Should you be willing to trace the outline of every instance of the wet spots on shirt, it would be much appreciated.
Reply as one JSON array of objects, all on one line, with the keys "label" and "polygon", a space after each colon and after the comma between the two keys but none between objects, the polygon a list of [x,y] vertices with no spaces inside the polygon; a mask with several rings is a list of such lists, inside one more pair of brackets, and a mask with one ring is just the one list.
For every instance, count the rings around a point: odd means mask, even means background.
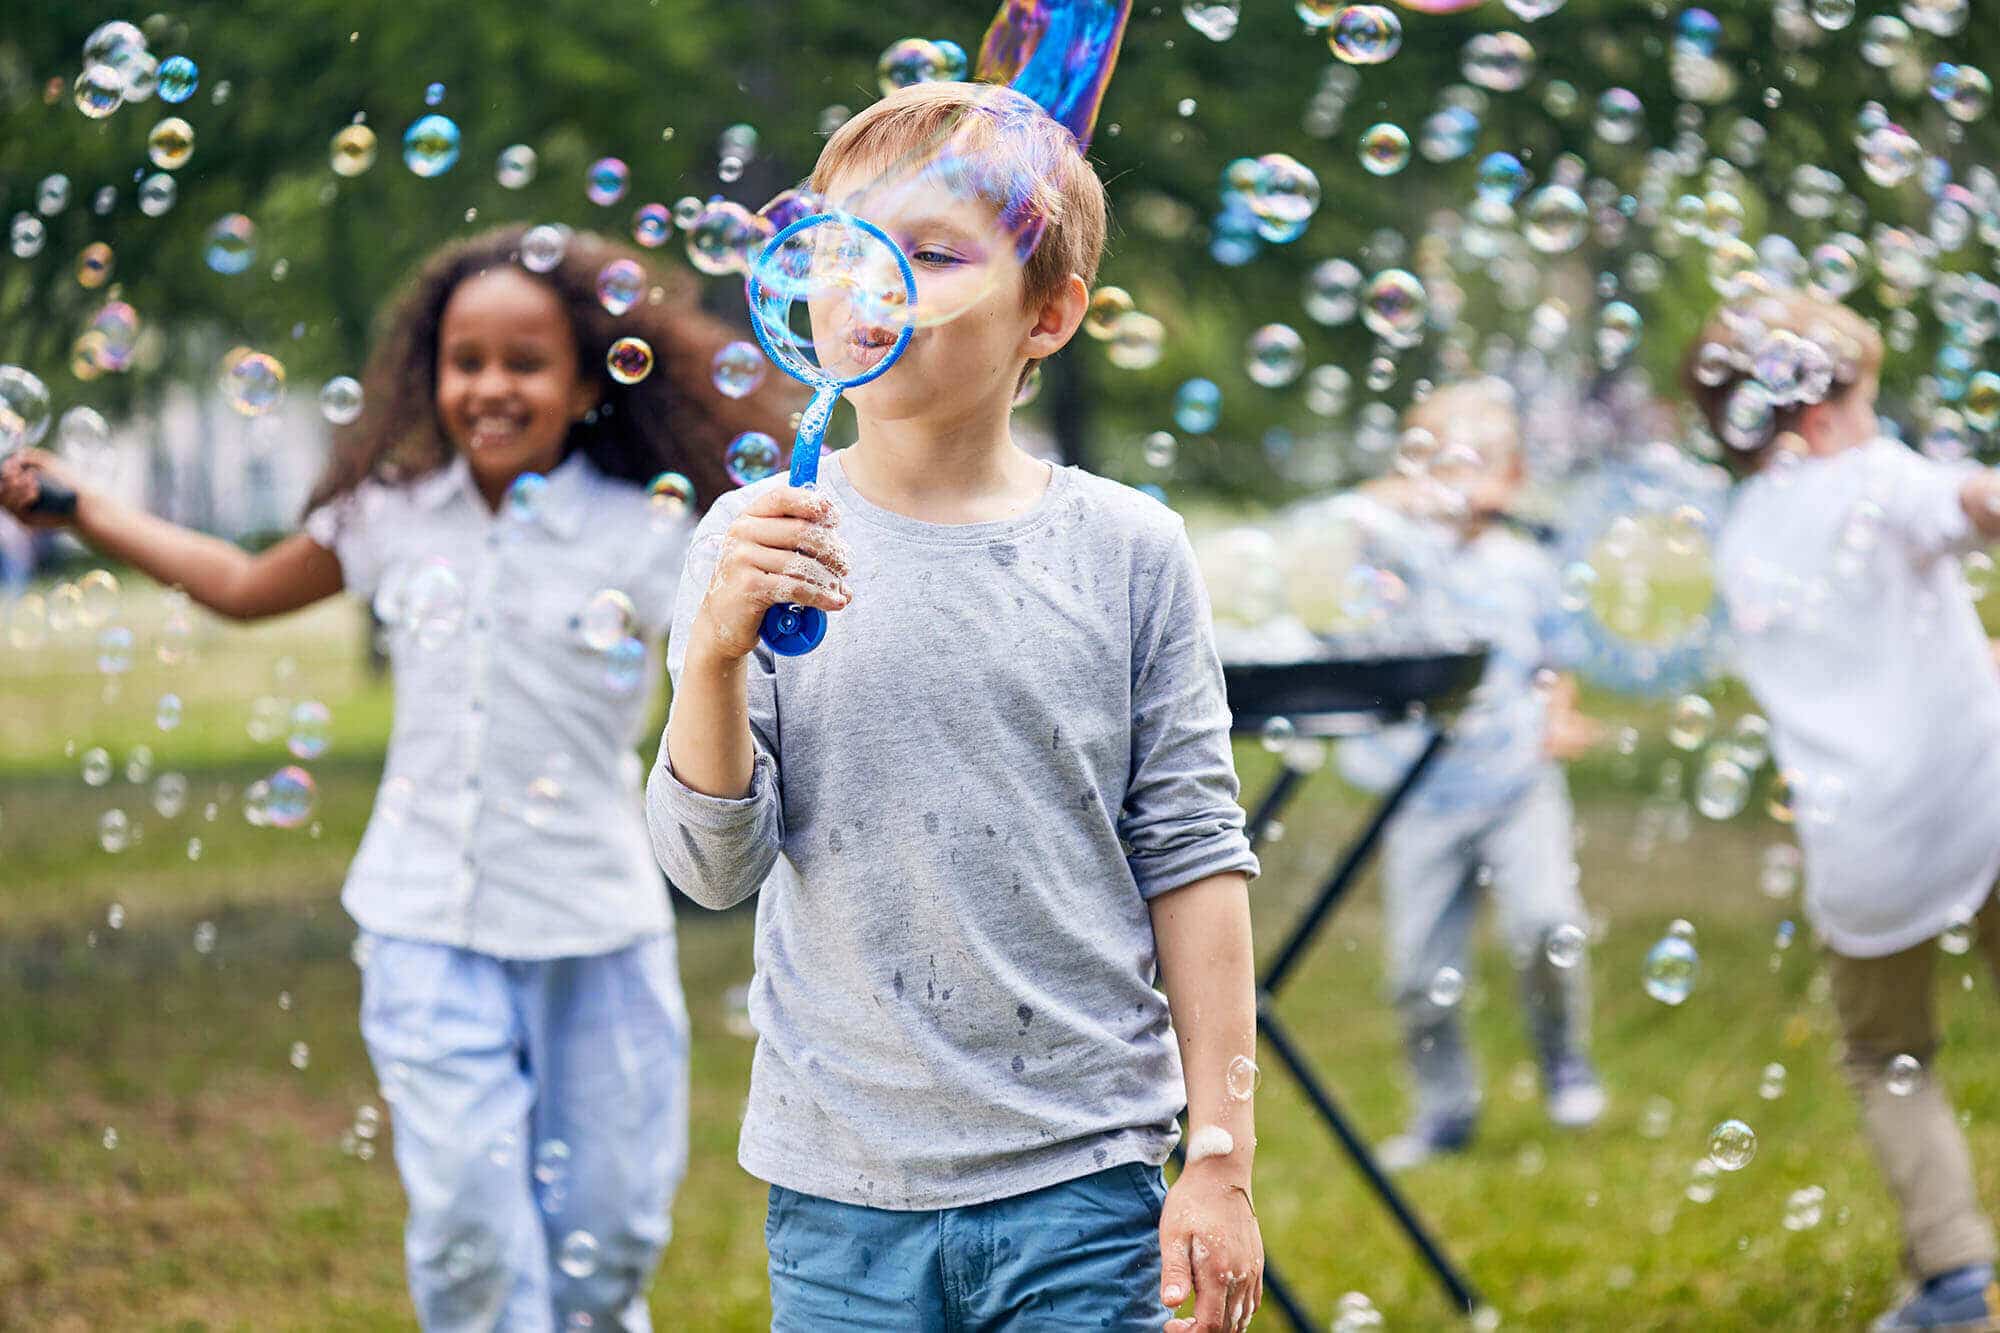
[{"label": "wet spots on shirt", "polygon": [[1021,1025],[1021,1032],[1026,1034],[1035,1012],[1031,1007],[1024,1003],[1017,1007],[1015,1014]]},{"label": "wet spots on shirt", "polygon": [[989,824],[984,826],[984,833],[989,838],[993,838],[997,836],[995,828]]},{"label": "wet spots on shirt", "polygon": [[1025,1062],[1022,1056],[1016,1055],[1013,1059],[1011,1064],[1012,1072],[1018,1075],[1024,1073],[1025,1069]]},{"label": "wet spots on shirt", "polygon": [[905,983],[903,975],[899,969],[894,973],[893,980],[893,988],[897,997],[902,999],[905,989]]},{"label": "wet spots on shirt", "polygon": [[1098,1167],[1102,1168],[1108,1159],[1108,1151],[1101,1147],[1093,1150],[1092,1156],[1094,1162]]},{"label": "wet spots on shirt", "polygon": [[987,547],[988,554],[995,563],[1003,568],[1012,567],[1016,561],[1018,553],[1016,547],[1007,543],[996,543]]},{"label": "wet spots on shirt", "polygon": [[1062,743],[1062,738],[1060,725],[1054,727],[1051,745],[1052,749],[1060,750]]},{"label": "wet spots on shirt", "polygon": [[830,852],[837,855],[843,851],[844,844],[838,826],[830,828],[828,834],[828,843]]},{"label": "wet spots on shirt", "polygon": [[934,812],[927,812],[924,817],[926,834],[935,835],[940,832],[940,823],[939,816]]}]

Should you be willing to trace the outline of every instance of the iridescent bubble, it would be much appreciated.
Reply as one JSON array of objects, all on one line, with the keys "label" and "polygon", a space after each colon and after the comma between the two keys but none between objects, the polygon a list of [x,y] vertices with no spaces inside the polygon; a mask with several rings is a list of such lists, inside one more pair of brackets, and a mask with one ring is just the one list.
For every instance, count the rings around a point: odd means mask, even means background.
[{"label": "iridescent bubble", "polygon": [[163,174],[154,174],[147,177],[141,184],[137,192],[137,205],[144,216],[157,218],[171,210],[177,198],[177,185],[173,177]]},{"label": "iridescent bubble", "polygon": [[86,785],[92,787],[102,787],[110,781],[113,771],[113,766],[109,753],[101,747],[91,747],[81,755],[81,776]]},{"label": "iridescent bubble", "polygon": [[571,1278],[581,1280],[589,1277],[597,1270],[599,1259],[599,1243],[589,1231],[576,1230],[567,1234],[560,1243],[557,1260],[558,1267]]},{"label": "iridescent bubble", "polygon": [[305,761],[317,759],[330,747],[332,715],[327,705],[317,700],[304,700],[295,705],[291,714],[286,744],[293,757]]},{"label": "iridescent bubble", "polygon": [[134,56],[145,52],[149,45],[142,30],[130,21],[120,19],[104,22],[93,29],[86,39],[82,51],[83,64],[104,63],[122,65]]},{"label": "iridescent bubble", "polygon": [[1529,174],[1519,158],[1512,153],[1495,151],[1481,160],[1477,173],[1477,191],[1481,198],[1492,199],[1511,205],[1525,190],[1529,181]]},{"label": "iridescent bubble", "polygon": [[629,385],[639,383],[651,373],[654,365],[654,355],[649,344],[644,339],[628,336],[617,339],[608,349],[606,361],[608,373],[620,384]]},{"label": "iridescent bubble", "polygon": [[149,157],[153,164],[163,170],[175,170],[185,165],[191,158],[194,145],[194,130],[187,121],[178,117],[167,117],[158,122],[149,132],[147,143]]},{"label": "iridescent bubble", "polygon": [[362,386],[353,377],[339,376],[326,381],[319,396],[320,411],[325,420],[335,425],[347,425],[358,419],[361,414],[364,403]]},{"label": "iridescent bubble", "polygon": [[288,1060],[292,1068],[299,1071],[303,1071],[308,1068],[310,1061],[310,1049],[308,1043],[301,1041],[295,1041],[290,1046]]},{"label": "iridescent bubble", "polygon": [[38,185],[36,193],[36,208],[43,216],[52,217],[62,212],[68,205],[71,194],[71,184],[67,177],[59,173],[54,173],[44,178]]},{"label": "iridescent bubble", "polygon": [[728,476],[737,486],[747,485],[772,475],[777,471],[780,461],[780,449],[775,440],[764,432],[752,430],[741,433],[732,440],[725,451],[725,463]]},{"label": "iridescent bubble", "polygon": [[548,484],[547,477],[535,472],[523,472],[517,476],[509,486],[504,499],[505,511],[510,518],[520,522],[532,520],[538,515]]},{"label": "iridescent bubble", "polygon": [[614,645],[606,654],[604,676],[607,687],[617,694],[633,693],[643,682],[646,653],[645,643],[636,636],[627,636]]},{"label": "iridescent bubble", "polygon": [[1940,62],[1933,70],[1930,82],[1930,94],[1953,120],[1965,123],[1976,121],[1985,115],[1992,102],[1992,85],[1988,75],[1973,66]]},{"label": "iridescent bubble", "polygon": [[666,206],[660,203],[648,203],[640,207],[635,213],[632,232],[635,241],[643,247],[650,249],[659,248],[672,238],[674,231],[672,216]]},{"label": "iridescent bubble", "polygon": [[1755,1155],[1757,1144],[1755,1134],[1748,1125],[1738,1119],[1729,1119],[1720,1123],[1712,1130],[1709,1141],[1708,1160],[1721,1170],[1736,1171],[1743,1169]]},{"label": "iridescent bubble", "polygon": [[225,357],[219,381],[225,398],[234,409],[246,417],[266,415],[282,401],[285,389],[285,368],[274,356],[239,346]]},{"label": "iridescent bubble", "polygon": [[31,372],[17,365],[0,365],[0,456],[39,443],[46,434],[50,424],[52,409],[49,393],[43,381]]},{"label": "iridescent bubble", "polygon": [[40,252],[46,242],[46,227],[40,218],[24,212],[15,215],[10,224],[9,235],[10,250],[18,258],[25,259],[32,258]]},{"label": "iridescent bubble", "polygon": [[1382,5],[1364,3],[1345,5],[1334,17],[1328,41],[1333,54],[1343,62],[1353,65],[1371,65],[1383,63],[1395,56],[1400,49],[1403,38],[1400,20],[1391,8]]},{"label": "iridescent bubble", "polygon": [[1859,46],[1860,53],[1866,62],[1879,68],[1888,69],[1902,62],[1911,50],[1913,36],[1908,25],[1901,20],[1890,15],[1879,14],[1870,18],[1863,26]]},{"label": "iridescent bubble", "polygon": [[[1514,92],[1525,86],[1537,66],[1533,45],[1518,32],[1478,33],[1466,43],[1461,60],[1461,72],[1467,81],[1480,88],[1495,92]],[[1552,94],[1558,85],[1551,83]]]},{"label": "iridescent bubble", "polygon": [[1593,128],[1599,138],[1610,144],[1625,144],[1633,140],[1644,127],[1643,108],[1639,98],[1627,88],[1611,88],[1600,97]]},{"label": "iridescent bubble", "polygon": [[1377,176],[1386,176],[1398,173],[1406,166],[1410,158],[1410,142],[1408,134],[1398,126],[1382,121],[1364,130],[1359,141],[1359,155],[1361,163],[1368,172]]},{"label": "iridescent bubble", "polygon": [[155,715],[155,727],[162,732],[170,732],[178,728],[184,718],[184,707],[182,699],[177,694],[165,693],[157,701]]},{"label": "iridescent bubble", "polygon": [[897,41],[884,50],[878,59],[877,68],[878,87],[885,96],[899,88],[923,82],[943,81],[949,77],[950,58],[936,43],[928,39],[913,37]]},{"label": "iridescent bubble", "polygon": [[1785,1230],[1795,1232],[1812,1229],[1820,1224],[1824,1211],[1825,1191],[1822,1186],[1812,1185],[1793,1191],[1787,1198],[1782,1224]]},{"label": "iridescent bubble", "polygon": [[1897,186],[1911,178],[1923,163],[1924,155],[1922,146],[1916,138],[1899,125],[1888,123],[1877,127],[1863,136],[1858,145],[1864,172],[1873,183],[1886,188]]},{"label": "iridescent bubble", "polygon": [[126,850],[130,843],[131,827],[129,817],[123,809],[113,809],[105,812],[100,816],[98,828],[99,834],[99,844],[104,851],[110,854],[118,854]]},{"label": "iridescent bubble", "polygon": [[1533,249],[1544,254],[1565,253],[1574,249],[1582,242],[1588,230],[1588,211],[1583,199],[1573,190],[1563,185],[1551,184],[1541,188],[1528,197],[1522,213],[1523,235]]},{"label": "iridescent bubble", "polygon": [[756,253],[775,232],[768,220],[751,213],[744,207],[731,201],[716,201],[705,206],[687,230],[687,247],[690,263],[700,271],[713,276],[749,271]]},{"label": "iridescent bubble", "polygon": [[1359,308],[1364,275],[1358,267],[1343,257],[1323,261],[1314,267],[1308,275],[1304,295],[1304,309],[1310,319],[1327,326],[1337,326],[1351,320]]},{"label": "iridescent bubble", "polygon": [[1303,340],[1296,330],[1285,324],[1276,323],[1263,326],[1251,335],[1246,348],[1246,372],[1255,384],[1268,388],[1278,388],[1293,383],[1303,371],[1305,364],[1305,349]]},{"label": "iridescent bubble", "polygon": [[272,774],[269,779],[265,818],[270,826],[288,830],[303,826],[311,817],[316,807],[318,794],[315,781],[306,770],[295,765],[289,765]]},{"label": "iridescent bubble", "polygon": [[1651,998],[1670,1006],[1679,1006],[1689,997],[1699,976],[1700,962],[1698,952],[1692,942],[1676,935],[1667,935],[1655,943],[1646,955],[1643,970],[1644,989]]},{"label": "iridescent bubble", "polygon": [[440,105],[446,95],[446,86],[440,82],[432,82],[426,86],[424,97],[425,105],[432,107]]},{"label": "iridescent bubble", "polygon": [[538,165],[538,156],[533,148],[525,144],[513,144],[502,150],[497,159],[495,173],[497,182],[504,188],[511,190],[522,190],[534,180]]},{"label": "iridescent bubble", "polygon": [[1112,337],[1118,320],[1135,309],[1133,298],[1124,288],[1105,284],[1092,293],[1086,309],[1082,327],[1087,336],[1099,341],[1107,341]]},{"label": "iridescent bubble", "polygon": [[1309,220],[1318,209],[1321,198],[1320,183],[1312,170],[1288,154],[1272,153],[1256,159],[1255,184],[1246,197],[1247,205],[1260,221],[1283,227],[1295,227]]},{"label": "iridescent bubble", "polygon": [[94,64],[86,67],[78,76],[73,86],[73,96],[76,107],[86,116],[93,119],[103,119],[115,113],[124,102],[126,93],[126,77],[116,68],[108,64]]},{"label": "iridescent bubble", "polygon": [[1184,432],[1190,434],[1204,434],[1214,429],[1218,419],[1222,396],[1219,387],[1206,378],[1195,378],[1184,382],[1175,392],[1173,416],[1176,425]]},{"label": "iridescent bubble", "polygon": [[1116,321],[1107,352],[1108,359],[1118,368],[1132,370],[1145,370],[1159,363],[1164,353],[1166,330],[1160,321],[1142,311],[1133,310]]},{"label": "iridescent bubble", "polygon": [[1667,728],[1668,741],[1677,749],[1692,752],[1706,743],[1714,728],[1715,716],[1713,705],[1700,695],[1688,694],[1677,699],[1671,711]]},{"label": "iridescent bubble", "polygon": [[682,472],[666,471],[653,478],[648,487],[649,510],[655,525],[666,525],[679,522],[692,512],[696,498],[693,484]]},{"label": "iridescent bubble", "polygon": [[609,261],[597,275],[596,290],[600,305],[612,316],[624,315],[636,304],[644,292],[646,284],[645,269],[636,261],[629,258],[620,258]]},{"label": "iridescent bubble", "polygon": [[607,653],[621,641],[632,635],[637,623],[637,614],[629,597],[619,589],[605,588],[597,591],[590,597],[576,619],[576,633],[586,646],[599,653]]},{"label": "iridescent bubble", "polygon": [[1338,0],[1295,0],[1294,10],[1309,31],[1323,30],[1331,26],[1339,9],[1343,7]]},{"label": "iridescent bubble", "polygon": [[108,279],[113,267],[114,257],[111,247],[103,242],[95,242],[86,246],[79,256],[77,265],[76,278],[80,286],[90,290],[99,287]]},{"label": "iridescent bubble", "polygon": [[1813,21],[1821,28],[1828,31],[1842,30],[1851,24],[1856,14],[1857,7],[1856,0],[1809,0],[1808,11]]},{"label": "iridescent bubble", "polygon": [[1189,25],[1208,39],[1217,43],[1229,40],[1236,32],[1240,19],[1241,0],[1183,0],[1182,13]]},{"label": "iridescent bubble", "polygon": [[567,229],[558,225],[543,224],[532,228],[524,234],[521,244],[521,261],[524,267],[533,272],[546,273],[553,271],[561,262],[567,251],[569,233]]},{"label": "iridescent bubble", "polygon": [[1901,1052],[1890,1059],[1884,1069],[1883,1082],[1884,1088],[1892,1095],[1905,1098],[1915,1092],[1922,1082],[1923,1070],[1921,1063],[1915,1056]]},{"label": "iridescent bubble", "polygon": [[740,399],[754,392],[763,382],[769,365],[757,343],[739,340],[728,343],[715,354],[711,365],[712,381],[717,391],[729,398]]},{"label": "iridescent bubble", "polygon": [[233,276],[245,272],[255,260],[257,248],[256,225],[245,215],[233,213],[222,216],[207,230],[204,246],[204,259],[210,269],[218,274]]},{"label": "iridescent bubble", "polygon": [[108,625],[116,614],[121,601],[121,590],[118,580],[108,569],[93,569],[76,582],[75,619],[78,627],[88,630],[99,629]]},{"label": "iridescent bubble", "polygon": [[969,59],[963,47],[956,42],[948,39],[936,39],[935,43],[945,62],[943,78],[948,81],[961,81],[965,78],[969,65]]},{"label": "iridescent bubble", "polygon": [[457,123],[444,115],[433,113],[419,118],[407,128],[403,138],[403,153],[405,164],[412,173],[423,178],[434,178],[448,171],[459,160],[461,136]]},{"label": "iridescent bubble", "polygon": [[1773,1062],[1767,1064],[1762,1070],[1758,1092],[1761,1099],[1769,1101],[1779,1100],[1783,1095],[1787,1076],[1786,1067],[1782,1063]]},{"label": "iridescent bubble", "polygon": [[164,103],[179,104],[189,100],[198,87],[199,71],[195,61],[184,55],[175,55],[162,62],[157,72],[158,95]]},{"label": "iridescent bubble", "polygon": [[630,168],[620,159],[607,156],[592,162],[586,172],[586,196],[591,203],[600,206],[610,206],[623,198],[629,186]]},{"label": "iridescent bubble", "polygon": [[378,145],[377,137],[372,129],[363,124],[349,124],[337,132],[332,138],[330,146],[330,167],[337,175],[348,178],[357,177],[370,169],[376,160]]},{"label": "iridescent bubble", "polygon": [[1362,322],[1372,333],[1397,346],[1408,346],[1420,336],[1428,311],[1428,295],[1422,282],[1413,274],[1405,270],[1392,268],[1380,272],[1369,282],[1362,304]]},{"label": "iridescent bubble", "polygon": [[1568,970],[1577,966],[1583,959],[1587,939],[1582,928],[1572,923],[1565,923],[1555,927],[1548,932],[1545,942],[1545,955],[1550,965],[1559,969]]},{"label": "iridescent bubble", "polygon": [[1230,1059],[1225,1070],[1225,1088],[1228,1098],[1237,1101],[1248,1101],[1261,1085],[1261,1070],[1253,1058],[1239,1054]]},{"label": "iridescent bubble", "polygon": [[1426,993],[1427,1000],[1436,1008],[1447,1009],[1455,1007],[1463,996],[1466,985],[1464,976],[1458,969],[1447,966],[1439,969],[1432,979]]}]

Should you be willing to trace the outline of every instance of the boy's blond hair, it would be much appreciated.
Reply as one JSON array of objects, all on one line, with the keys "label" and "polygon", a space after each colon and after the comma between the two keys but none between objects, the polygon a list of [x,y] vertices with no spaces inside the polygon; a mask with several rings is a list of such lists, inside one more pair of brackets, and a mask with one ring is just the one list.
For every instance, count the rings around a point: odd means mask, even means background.
[{"label": "boy's blond hair", "polygon": [[1441,385],[1406,410],[1403,420],[1404,431],[1419,430],[1429,435],[1436,448],[1459,444],[1476,450],[1482,466],[1490,468],[1517,461],[1520,452],[1519,423],[1513,386],[1495,376],[1478,376]]},{"label": "boy's blond hair", "polygon": [[[1699,409],[1712,432],[1724,442],[1723,461],[1738,476],[1758,469],[1778,436],[1796,429],[1802,411],[1817,402],[1834,402],[1856,386],[1875,380],[1884,361],[1884,342],[1878,330],[1855,311],[1835,301],[1794,288],[1768,288],[1716,308],[1684,350],[1679,375],[1680,385]],[[1773,402],[1772,423],[1760,442],[1743,443],[1730,438],[1727,415],[1732,397],[1741,386],[1757,378],[1755,364],[1758,351],[1774,335],[1789,335],[1825,352],[1831,376],[1823,393]]]},{"label": "boy's blond hair", "polygon": [[993,202],[1023,257],[1024,299],[1029,309],[1046,304],[1076,273],[1087,287],[1094,283],[1107,228],[1105,190],[1070,132],[1025,95],[1001,85],[940,81],[903,86],[850,118],[828,139],[811,176],[812,189],[823,195],[834,178],[853,170],[875,175],[902,173],[939,180],[957,193],[977,195]]}]

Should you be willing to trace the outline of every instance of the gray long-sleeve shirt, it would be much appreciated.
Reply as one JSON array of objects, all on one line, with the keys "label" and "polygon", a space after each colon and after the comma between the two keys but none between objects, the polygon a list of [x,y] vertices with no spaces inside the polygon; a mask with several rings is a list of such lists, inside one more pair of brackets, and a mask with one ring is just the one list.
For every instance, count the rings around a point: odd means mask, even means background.
[{"label": "gray long-sleeve shirt", "polygon": [[[696,902],[722,909],[759,889],[749,1016],[759,1035],[738,1159],[753,1176],[819,1197],[898,1210],[962,1206],[1026,1192],[1126,1161],[1164,1162],[1185,1092],[1166,1000],[1154,987],[1155,950],[1147,899],[1223,871],[1255,873],[1228,744],[1229,719],[1206,596],[1179,517],[1147,496],[1075,469],[1055,468],[1045,495],[1019,518],[968,525],[931,525],[873,506],[853,490],[835,454],[822,461],[821,484],[840,510],[855,597],[812,654],[782,659],[760,646],[750,661],[748,695],[757,758],[749,795],[733,801],[694,793],[672,774],[665,744],[648,786],[648,823],[662,867]],[[729,522],[780,476],[721,498],[702,523],[687,561],[668,656],[674,678]]]}]

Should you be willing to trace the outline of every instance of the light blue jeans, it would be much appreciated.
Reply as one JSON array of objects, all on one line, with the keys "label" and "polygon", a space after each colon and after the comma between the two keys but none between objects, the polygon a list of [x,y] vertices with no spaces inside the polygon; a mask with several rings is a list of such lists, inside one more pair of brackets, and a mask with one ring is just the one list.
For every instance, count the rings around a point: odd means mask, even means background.
[{"label": "light blue jeans", "polygon": [[395,1158],[409,1200],[406,1247],[409,1283],[420,1322],[429,1333],[539,1333],[586,1328],[642,1333],[650,1328],[645,1291],[670,1233],[669,1205],[687,1164],[689,1035],[673,936],[658,936],[607,955],[519,963],[442,945],[371,935],[365,937],[361,1028],[391,1115]]},{"label": "light blue jeans", "polygon": [[771,1185],[766,1223],[774,1333],[993,1333],[1053,1329],[1157,1333],[1171,1314],[1160,1302],[1161,1260],[1158,1227],[1167,1189],[1159,1167],[1127,1163],[1029,1193],[976,1205],[932,1211],[897,1211],[841,1203]]},{"label": "light blue jeans", "polygon": [[1407,1054],[1417,1083],[1419,1116],[1448,1120],[1476,1115],[1480,1100],[1477,1072],[1463,1035],[1462,1003],[1436,1004],[1433,983],[1446,966],[1471,979],[1470,943],[1481,900],[1490,892],[1498,909],[1500,930],[1517,971],[1531,1043],[1544,1068],[1587,1052],[1589,1001],[1587,962],[1556,969],[1545,956],[1549,934],[1560,925],[1588,926],[1574,875],[1573,813],[1563,776],[1555,771],[1545,774],[1520,797],[1496,809],[1448,813],[1406,808],[1387,829],[1382,862],[1386,964],[1390,993],[1402,1020]]}]

